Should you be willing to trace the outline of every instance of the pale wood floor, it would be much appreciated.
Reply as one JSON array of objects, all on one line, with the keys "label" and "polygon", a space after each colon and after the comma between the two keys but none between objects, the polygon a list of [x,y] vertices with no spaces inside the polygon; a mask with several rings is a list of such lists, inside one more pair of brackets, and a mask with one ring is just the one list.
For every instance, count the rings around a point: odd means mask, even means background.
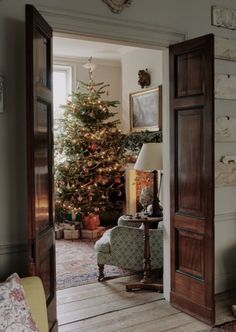
[{"label": "pale wood floor", "polygon": [[[162,294],[150,291],[125,292],[125,284],[140,277],[134,276],[120,278],[112,279],[103,283],[94,283],[62,290],[57,292],[58,308],[59,332],[76,332],[112,332],[116,331],[129,332],[160,332],[165,331],[188,332],[208,332],[210,327],[196,320],[192,317],[172,307],[168,302],[164,300]],[[222,322],[234,319],[231,313],[231,305],[236,303],[236,291],[217,295],[216,300],[217,322]]]},{"label": "pale wood floor", "polygon": [[232,290],[221,294],[218,294],[216,297],[216,324],[218,324],[233,320],[235,320],[236,319],[233,315],[232,310],[232,305],[236,304],[236,289]]}]

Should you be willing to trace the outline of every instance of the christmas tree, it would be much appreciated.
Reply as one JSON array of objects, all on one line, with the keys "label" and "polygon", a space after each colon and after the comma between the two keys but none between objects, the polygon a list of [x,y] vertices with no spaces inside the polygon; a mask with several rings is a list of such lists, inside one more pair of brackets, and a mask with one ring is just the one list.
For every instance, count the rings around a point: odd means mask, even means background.
[{"label": "christmas tree", "polygon": [[62,121],[62,130],[57,134],[55,148],[56,152],[55,163],[56,207],[56,220],[60,219],[66,213],[79,213],[85,216],[92,214],[101,214],[106,211],[119,211],[121,215],[125,198],[124,167],[125,162],[124,151],[124,135],[117,128],[119,120],[111,120],[117,113],[111,111],[110,108],[115,107],[120,103],[117,101],[110,101],[102,99],[105,89],[110,84],[99,83],[95,83],[93,79],[93,71],[95,67],[90,58],[85,67],[89,69],[89,83],[80,82],[79,88],[75,91],[65,107],[64,119]]}]

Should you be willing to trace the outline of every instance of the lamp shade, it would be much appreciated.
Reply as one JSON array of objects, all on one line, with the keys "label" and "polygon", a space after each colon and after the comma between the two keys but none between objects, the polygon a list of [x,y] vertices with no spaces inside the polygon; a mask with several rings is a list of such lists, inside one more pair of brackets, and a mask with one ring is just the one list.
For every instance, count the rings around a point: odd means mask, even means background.
[{"label": "lamp shade", "polygon": [[149,171],[158,170],[162,170],[163,168],[162,153],[162,143],[144,143],[141,149],[133,169],[140,170],[151,170]]}]

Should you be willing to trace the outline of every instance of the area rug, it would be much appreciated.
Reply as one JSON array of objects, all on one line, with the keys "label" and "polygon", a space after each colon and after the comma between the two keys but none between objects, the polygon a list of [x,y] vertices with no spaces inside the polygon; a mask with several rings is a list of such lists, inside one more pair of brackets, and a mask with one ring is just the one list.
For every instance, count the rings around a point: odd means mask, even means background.
[{"label": "area rug", "polygon": [[[90,240],[85,239],[73,241],[61,239],[62,240],[56,240],[56,268],[57,290],[68,288],[81,285],[88,283],[97,282],[98,269],[96,262],[96,256],[94,248],[94,244],[97,240]],[[105,268],[105,277],[115,277],[129,275],[133,272],[126,270],[117,267],[107,265]]]},{"label": "area rug", "polygon": [[209,331],[211,332],[236,332],[236,321],[232,321],[230,322],[229,322],[216,326]]}]

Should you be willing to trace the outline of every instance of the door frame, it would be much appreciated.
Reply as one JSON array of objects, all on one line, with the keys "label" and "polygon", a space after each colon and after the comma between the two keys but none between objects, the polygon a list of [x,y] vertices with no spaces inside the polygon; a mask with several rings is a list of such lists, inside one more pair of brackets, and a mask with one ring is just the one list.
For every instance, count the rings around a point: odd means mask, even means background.
[{"label": "door frame", "polygon": [[48,7],[37,6],[37,8],[53,29],[54,35],[61,36],[70,36],[75,38],[79,37],[89,39],[119,44],[126,44],[130,46],[161,50],[163,55],[163,146],[163,167],[165,170],[163,178],[163,207],[165,218],[163,222],[164,276],[164,297],[168,302],[170,299],[170,278],[171,274],[170,259],[170,180],[169,136],[168,134],[169,126],[169,51],[168,46],[183,41],[187,38],[187,33],[175,32],[165,28],[154,25],[142,24],[131,22],[126,22],[115,19],[110,19],[93,15],[76,13]]}]

